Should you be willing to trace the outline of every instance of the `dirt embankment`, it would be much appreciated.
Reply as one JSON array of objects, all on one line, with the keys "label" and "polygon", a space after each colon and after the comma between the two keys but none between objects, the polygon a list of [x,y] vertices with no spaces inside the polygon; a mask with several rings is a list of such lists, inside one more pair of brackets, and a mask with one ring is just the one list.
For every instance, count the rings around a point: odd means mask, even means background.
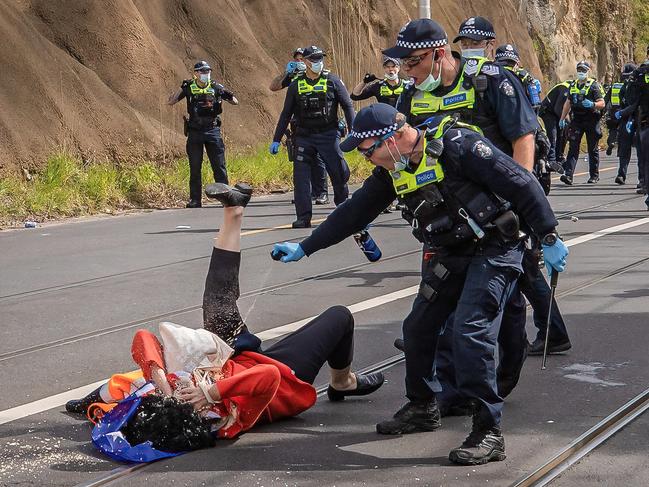
[{"label": "dirt embankment", "polygon": [[[118,160],[138,158],[165,160],[183,153],[184,141],[181,124],[184,103],[169,108],[165,103],[169,93],[177,88],[196,60],[205,58],[214,68],[213,77],[235,92],[242,103],[238,107],[224,106],[224,133],[230,148],[244,149],[268,142],[284,96],[267,90],[270,79],[278,73],[295,46],[317,44],[329,51],[328,65],[352,87],[366,70],[379,71],[379,51],[393,42],[397,32],[408,19],[416,17],[416,2],[409,0],[370,0],[364,3],[335,0],[16,0],[0,3],[0,56],[2,60],[0,102],[0,174],[21,167],[36,169],[53,150],[62,147],[80,154],[87,161],[106,156]],[[493,20],[501,42],[514,42],[519,48],[525,64],[540,75],[539,64],[528,29],[528,2],[479,0],[471,1],[433,0],[433,17],[442,23],[451,37],[464,17],[481,14]],[[578,0],[533,0],[552,4],[559,1],[573,3]]]}]

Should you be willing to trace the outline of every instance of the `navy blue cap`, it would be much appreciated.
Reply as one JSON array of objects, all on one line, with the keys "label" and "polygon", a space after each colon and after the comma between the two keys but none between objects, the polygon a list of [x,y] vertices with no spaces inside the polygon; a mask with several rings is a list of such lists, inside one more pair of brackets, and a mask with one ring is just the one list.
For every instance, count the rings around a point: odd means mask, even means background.
[{"label": "navy blue cap", "polygon": [[194,71],[205,71],[210,70],[212,69],[206,61],[198,61],[194,66]]},{"label": "navy blue cap", "polygon": [[356,115],[353,121],[352,129],[349,135],[340,145],[340,149],[344,152],[348,152],[356,148],[364,140],[371,137],[378,137],[400,129],[405,123],[405,118],[397,123],[396,117],[399,112],[391,105],[383,103],[375,103],[360,110]]},{"label": "navy blue cap", "polygon": [[442,47],[448,44],[447,34],[439,24],[430,19],[419,19],[408,22],[399,32],[397,37],[396,46],[382,51],[383,55],[393,58],[402,58],[406,57],[412,52],[419,49]]},{"label": "navy blue cap", "polygon": [[585,68],[586,70],[590,70],[591,68],[590,64],[586,61],[584,60],[577,62],[576,68],[577,70],[581,68]]},{"label": "navy blue cap", "polygon": [[293,58],[294,58],[298,55],[304,55],[305,48],[301,47],[297,47],[293,52]]},{"label": "navy blue cap", "polygon": [[459,29],[458,36],[453,40],[454,44],[463,38],[467,38],[478,41],[482,40],[495,39],[496,35],[493,26],[490,21],[483,17],[478,16],[474,17],[471,17],[462,22]]},{"label": "navy blue cap", "polygon": [[304,48],[303,53],[303,57],[307,59],[313,56],[324,56],[326,55],[323,50],[316,46],[312,46],[314,45]]},{"label": "navy blue cap", "polygon": [[385,66],[388,62],[392,62],[395,66],[400,66],[400,59],[398,58],[394,58],[387,56],[384,55],[382,65]]},{"label": "navy blue cap", "polygon": [[508,60],[512,60],[516,62],[516,63],[520,63],[520,59],[519,54],[516,48],[512,44],[500,45],[496,50],[495,57],[495,61]]}]

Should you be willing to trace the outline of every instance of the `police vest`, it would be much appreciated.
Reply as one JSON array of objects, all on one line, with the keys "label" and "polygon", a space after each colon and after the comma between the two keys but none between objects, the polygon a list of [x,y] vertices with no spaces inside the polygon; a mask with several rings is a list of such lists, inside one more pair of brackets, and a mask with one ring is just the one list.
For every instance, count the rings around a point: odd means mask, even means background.
[{"label": "police vest", "polygon": [[314,85],[310,84],[305,76],[300,76],[297,80],[297,113],[298,123],[300,127],[308,129],[322,129],[337,123],[336,114],[331,112],[332,104],[328,96],[328,72],[323,72]]},{"label": "police vest", "polygon": [[[449,116],[443,119],[436,129],[427,131],[424,136],[423,150],[424,154],[418,166],[391,172],[393,185],[400,201],[403,205],[402,215],[412,226],[414,235],[417,239],[434,247],[451,247],[473,240],[477,241],[483,238],[493,225],[493,220],[503,213],[505,202],[468,179],[447,178],[443,168],[443,164],[458,163],[458,161],[440,161],[440,156],[429,148],[439,147],[439,142],[454,119]],[[479,132],[479,128],[460,123],[453,125],[468,128]]]},{"label": "police vest", "polygon": [[386,80],[381,82],[379,92],[379,102],[386,103],[395,106],[398,99],[404,89],[404,83],[401,79],[398,85],[393,88]]},{"label": "police vest", "polygon": [[623,88],[623,83],[614,83],[611,88],[611,95],[610,97],[611,105],[615,107],[620,106],[620,93],[622,86]]},{"label": "police vest", "polygon": [[[570,87],[569,94],[571,102],[571,107],[573,118],[592,121],[592,119],[597,119],[601,116],[601,112],[583,107],[580,103],[585,99],[587,99],[592,87],[595,82],[594,78],[588,78],[580,88],[577,82],[573,82]],[[594,102],[596,100],[590,100]]]},{"label": "police vest", "polygon": [[573,82],[570,87],[569,93],[572,101],[575,104],[582,101],[587,97],[593,84],[596,81],[592,78],[588,78],[585,83],[580,89],[577,82]]},{"label": "police vest", "polygon": [[200,87],[194,78],[186,87],[187,106],[190,126],[197,128],[209,128],[220,124],[219,116],[222,112],[222,102],[219,93],[215,87],[216,83],[212,81],[206,87]]}]

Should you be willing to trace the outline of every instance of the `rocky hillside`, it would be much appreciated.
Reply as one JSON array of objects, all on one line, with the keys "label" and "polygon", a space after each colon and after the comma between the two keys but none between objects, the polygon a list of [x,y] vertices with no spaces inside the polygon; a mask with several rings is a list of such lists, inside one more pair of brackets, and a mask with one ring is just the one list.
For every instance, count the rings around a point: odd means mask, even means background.
[{"label": "rocky hillside", "polygon": [[[329,67],[352,86],[366,70],[379,70],[379,49],[391,45],[401,25],[417,15],[415,0],[370,0],[363,2],[344,0],[16,0],[0,2],[0,48],[2,87],[0,94],[0,174],[22,167],[34,170],[57,148],[71,150],[89,161],[106,157],[125,162],[145,158],[164,161],[183,153],[184,139],[181,132],[182,103],[170,108],[165,103],[168,94],[177,87],[197,59],[207,59],[215,69],[213,76],[235,92],[242,103],[239,107],[225,106],[224,133],[230,149],[245,150],[268,142],[284,96],[267,90],[270,79],[278,73],[295,46],[317,44],[327,49]],[[501,42],[516,43],[528,68],[550,80],[569,75],[577,58],[593,59],[600,75],[609,75],[627,59],[633,47],[625,30],[630,14],[624,0],[453,0],[433,0],[433,16],[453,35],[462,19],[479,14],[492,18]]]}]

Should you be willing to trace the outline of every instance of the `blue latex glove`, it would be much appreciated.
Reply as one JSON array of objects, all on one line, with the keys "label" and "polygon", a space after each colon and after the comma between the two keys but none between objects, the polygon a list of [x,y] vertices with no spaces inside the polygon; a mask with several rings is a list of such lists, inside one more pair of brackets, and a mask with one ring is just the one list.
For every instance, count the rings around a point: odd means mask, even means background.
[{"label": "blue latex glove", "polygon": [[287,63],[286,68],[286,73],[290,75],[294,74],[297,69],[298,63],[295,61],[291,61]]},{"label": "blue latex glove", "polygon": [[278,154],[280,146],[280,142],[272,142],[269,148],[269,153],[272,155],[274,155]]},{"label": "blue latex glove", "polygon": [[559,123],[559,128],[563,130],[566,127],[567,123],[566,119],[561,119]]},{"label": "blue latex glove", "polygon": [[280,260],[285,263],[290,262],[296,262],[306,255],[300,244],[296,243],[288,242],[274,244],[272,252],[281,252],[285,254]]},{"label": "blue latex glove", "polygon": [[621,118],[622,112],[623,111],[619,110],[614,113],[614,115],[615,119],[620,120]]},{"label": "blue latex glove", "polygon": [[584,99],[581,103],[584,108],[591,108],[594,106],[594,102],[588,99]]},{"label": "blue latex glove", "polygon": [[631,134],[633,130],[633,121],[631,120],[627,122],[625,127],[628,134]]},{"label": "blue latex glove", "polygon": [[542,245],[544,262],[549,276],[551,276],[553,270],[560,272],[564,271],[566,264],[566,259],[569,253],[569,251],[567,247],[561,239],[557,239],[554,245],[550,246],[546,245]]}]

